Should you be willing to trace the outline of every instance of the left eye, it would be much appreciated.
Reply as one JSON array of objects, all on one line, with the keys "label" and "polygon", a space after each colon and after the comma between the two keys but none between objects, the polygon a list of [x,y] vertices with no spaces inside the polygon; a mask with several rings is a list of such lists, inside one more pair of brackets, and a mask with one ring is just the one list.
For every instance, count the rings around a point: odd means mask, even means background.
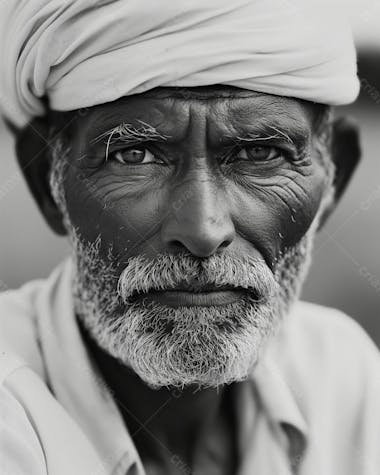
[{"label": "left eye", "polygon": [[114,152],[109,155],[110,159],[114,159],[120,163],[125,164],[140,164],[153,163],[156,159],[154,155],[148,150],[144,148],[128,148],[130,149],[125,149]]},{"label": "left eye", "polygon": [[277,158],[281,155],[281,150],[276,147],[264,146],[254,146],[252,147],[248,147],[242,148],[236,156],[236,158],[245,160],[260,161],[268,161]]}]

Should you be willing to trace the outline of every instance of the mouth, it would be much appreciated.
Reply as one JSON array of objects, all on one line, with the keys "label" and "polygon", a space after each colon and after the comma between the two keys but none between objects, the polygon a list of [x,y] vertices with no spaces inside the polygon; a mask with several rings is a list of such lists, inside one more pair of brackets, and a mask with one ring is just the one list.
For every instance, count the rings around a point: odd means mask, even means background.
[{"label": "mouth", "polygon": [[201,285],[195,284],[192,285],[184,284],[177,287],[163,290],[154,290],[144,293],[135,294],[132,298],[133,301],[141,301],[157,303],[173,307],[188,306],[186,307],[197,306],[216,306],[227,305],[247,297],[249,293],[252,299],[252,292],[248,292],[247,288],[230,286]]}]

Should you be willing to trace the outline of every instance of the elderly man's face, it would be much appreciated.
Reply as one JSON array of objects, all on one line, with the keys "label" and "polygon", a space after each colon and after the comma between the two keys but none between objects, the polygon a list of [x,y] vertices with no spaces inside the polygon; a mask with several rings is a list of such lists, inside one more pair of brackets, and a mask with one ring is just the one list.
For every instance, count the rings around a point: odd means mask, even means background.
[{"label": "elderly man's face", "polygon": [[72,240],[77,270],[74,291],[77,312],[92,335],[104,349],[131,367],[151,386],[198,384],[212,386],[244,378],[256,363],[264,343],[277,327],[282,315],[297,295],[303,278],[318,213],[331,185],[330,163],[323,155],[315,129],[315,111],[311,105],[296,100],[231,89],[222,89],[211,97],[207,91],[186,96],[163,89],[92,108],[78,122],[67,149],[56,149],[51,182],[54,196],[65,216],[65,224]]}]

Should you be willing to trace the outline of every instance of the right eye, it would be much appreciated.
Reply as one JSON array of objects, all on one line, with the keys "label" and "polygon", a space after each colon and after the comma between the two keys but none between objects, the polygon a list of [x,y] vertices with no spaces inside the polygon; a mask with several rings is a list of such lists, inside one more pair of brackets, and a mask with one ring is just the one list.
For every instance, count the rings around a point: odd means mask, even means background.
[{"label": "right eye", "polygon": [[135,147],[130,147],[132,148],[128,148],[114,152],[109,155],[109,158],[115,159],[117,161],[122,164],[142,164],[155,163],[156,158],[150,151],[143,147],[139,148]]}]

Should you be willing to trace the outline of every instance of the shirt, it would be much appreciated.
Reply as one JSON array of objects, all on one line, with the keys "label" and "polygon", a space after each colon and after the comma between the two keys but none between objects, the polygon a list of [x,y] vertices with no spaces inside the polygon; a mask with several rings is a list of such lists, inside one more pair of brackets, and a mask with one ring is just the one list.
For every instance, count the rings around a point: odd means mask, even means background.
[{"label": "shirt", "polygon": [[[380,475],[380,358],[376,347],[358,324],[338,311],[300,302],[294,306],[247,380],[236,385],[234,402],[237,412],[239,466],[237,475]],[[68,258],[47,279],[29,282],[17,290],[6,291],[0,295],[0,474],[5,475],[144,475],[144,468],[112,394],[90,356],[82,340],[73,308],[71,291],[72,261]],[[173,454],[173,463],[182,464]]]}]

